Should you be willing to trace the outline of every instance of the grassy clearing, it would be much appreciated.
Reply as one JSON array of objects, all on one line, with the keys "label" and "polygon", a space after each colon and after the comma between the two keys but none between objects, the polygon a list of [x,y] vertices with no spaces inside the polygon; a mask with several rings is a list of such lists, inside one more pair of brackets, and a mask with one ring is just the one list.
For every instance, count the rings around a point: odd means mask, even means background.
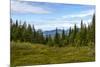
[{"label": "grassy clearing", "polygon": [[86,46],[82,47],[70,47],[72,46],[68,47],[67,46],[65,47],[50,47],[45,45],[39,44],[24,43],[16,42],[11,42],[11,65],[12,67],[15,66],[31,65],[44,64],[52,64],[65,63],[80,62],[84,62],[95,61],[95,52],[94,48],[88,47],[84,47]]}]

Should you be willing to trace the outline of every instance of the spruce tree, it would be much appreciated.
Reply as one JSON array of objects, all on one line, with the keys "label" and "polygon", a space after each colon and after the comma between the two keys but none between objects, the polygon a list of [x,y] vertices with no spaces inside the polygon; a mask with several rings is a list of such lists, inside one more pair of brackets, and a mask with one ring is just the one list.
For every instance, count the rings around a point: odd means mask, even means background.
[{"label": "spruce tree", "polygon": [[59,45],[60,37],[59,32],[58,34],[58,29],[56,27],[56,32],[54,37],[54,41],[57,47]]},{"label": "spruce tree", "polygon": [[62,33],[62,40],[65,40],[65,30],[63,28]]}]

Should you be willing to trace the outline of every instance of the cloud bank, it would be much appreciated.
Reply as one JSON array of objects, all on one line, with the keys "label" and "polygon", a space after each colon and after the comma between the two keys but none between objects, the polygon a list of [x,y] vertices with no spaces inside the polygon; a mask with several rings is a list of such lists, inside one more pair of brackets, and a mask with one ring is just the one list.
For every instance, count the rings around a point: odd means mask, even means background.
[{"label": "cloud bank", "polygon": [[19,1],[11,1],[11,11],[14,12],[24,13],[28,13],[41,14],[45,14],[52,13],[48,10],[38,6],[34,6],[29,4],[25,2]]}]

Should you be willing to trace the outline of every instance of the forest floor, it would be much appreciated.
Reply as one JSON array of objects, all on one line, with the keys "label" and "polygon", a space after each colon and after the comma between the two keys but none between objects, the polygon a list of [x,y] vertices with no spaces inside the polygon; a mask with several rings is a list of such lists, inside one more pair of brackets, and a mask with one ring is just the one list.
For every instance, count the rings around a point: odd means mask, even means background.
[{"label": "forest floor", "polygon": [[67,63],[71,63],[82,62],[88,62],[95,61],[95,49],[92,47],[85,46],[81,47],[74,47],[70,46],[62,47],[51,47],[46,45],[38,44],[34,44],[23,42],[24,43],[18,42],[11,42],[11,67],[20,66],[35,65],[51,64]]}]

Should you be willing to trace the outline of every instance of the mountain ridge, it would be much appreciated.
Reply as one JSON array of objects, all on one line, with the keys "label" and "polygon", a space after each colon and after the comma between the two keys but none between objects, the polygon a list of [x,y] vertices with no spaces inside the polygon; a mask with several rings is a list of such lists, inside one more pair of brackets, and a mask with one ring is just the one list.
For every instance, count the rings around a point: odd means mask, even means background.
[{"label": "mountain ridge", "polygon": [[[45,31],[43,33],[44,36],[48,36],[49,35],[54,36],[56,32],[56,29],[53,30]],[[58,33],[61,34],[63,30],[64,29],[57,29]],[[64,33],[68,33],[68,29],[64,31],[66,32]]]}]

